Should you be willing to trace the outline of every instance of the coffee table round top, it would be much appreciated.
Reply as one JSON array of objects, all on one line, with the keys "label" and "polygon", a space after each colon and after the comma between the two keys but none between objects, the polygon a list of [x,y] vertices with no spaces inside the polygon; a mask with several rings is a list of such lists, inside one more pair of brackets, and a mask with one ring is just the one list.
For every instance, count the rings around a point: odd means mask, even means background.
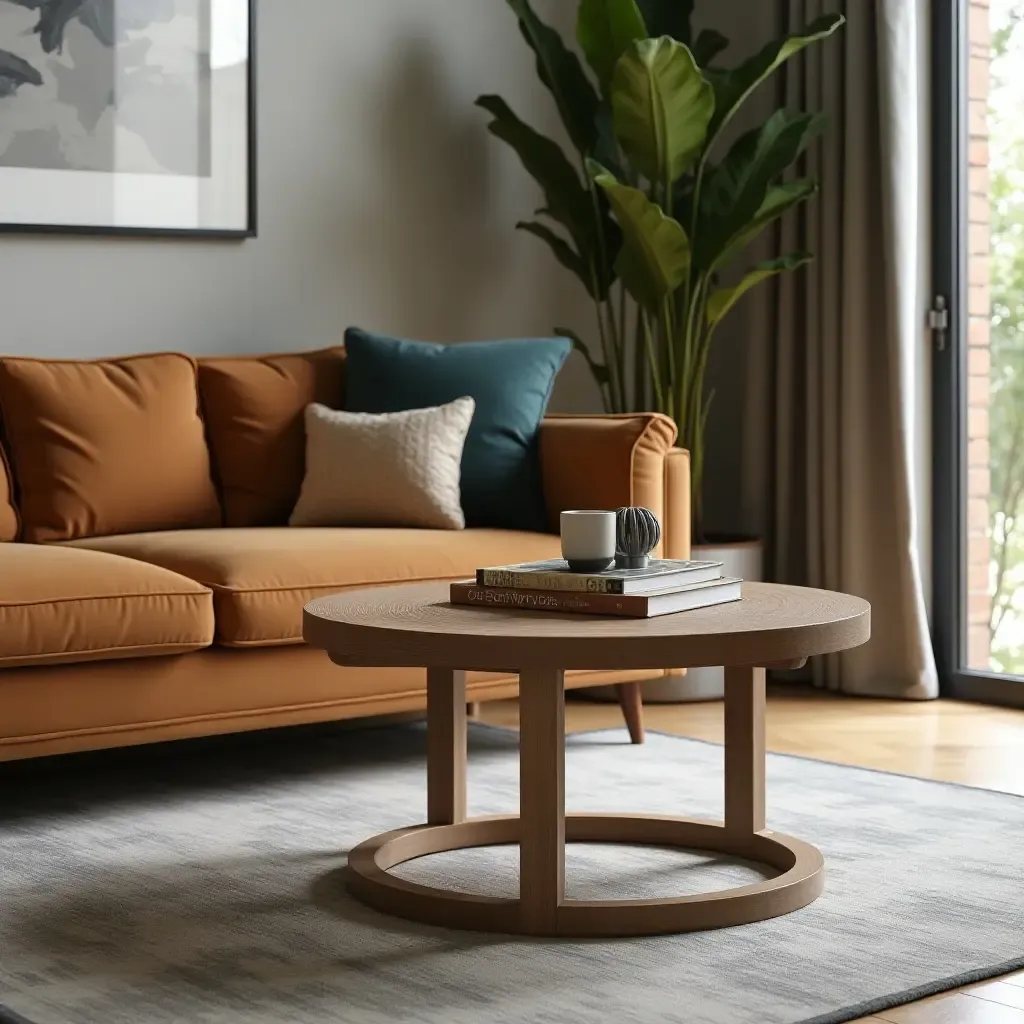
[{"label": "coffee table round top", "polygon": [[458,606],[450,604],[448,583],[422,583],[360,589],[314,600],[305,606],[303,633],[307,644],[326,650],[335,663],[356,666],[423,667],[512,672],[532,668],[585,669],[646,669],[716,665],[774,666],[801,662],[807,657],[856,647],[870,637],[870,605],[862,599],[837,592],[745,581],[741,601],[648,619],[633,619]]}]

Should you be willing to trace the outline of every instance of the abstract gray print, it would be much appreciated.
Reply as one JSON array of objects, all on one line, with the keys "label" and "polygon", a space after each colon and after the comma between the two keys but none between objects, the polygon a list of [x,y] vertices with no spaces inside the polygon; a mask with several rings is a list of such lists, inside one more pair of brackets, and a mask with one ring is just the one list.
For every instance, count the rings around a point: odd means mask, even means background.
[{"label": "abstract gray print", "polygon": [[0,167],[206,177],[211,174],[211,0],[0,0]]}]

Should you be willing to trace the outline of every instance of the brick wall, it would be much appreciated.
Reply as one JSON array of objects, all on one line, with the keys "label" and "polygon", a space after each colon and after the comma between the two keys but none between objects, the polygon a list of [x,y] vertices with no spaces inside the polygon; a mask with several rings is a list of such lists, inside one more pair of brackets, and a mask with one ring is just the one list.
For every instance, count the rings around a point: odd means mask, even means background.
[{"label": "brick wall", "polygon": [[989,0],[969,0],[969,57],[968,286],[967,430],[968,440],[967,498],[967,563],[968,667],[983,669],[990,668],[990,568],[989,511],[990,477],[989,438],[990,354],[990,225],[987,112],[989,89],[990,49]]}]

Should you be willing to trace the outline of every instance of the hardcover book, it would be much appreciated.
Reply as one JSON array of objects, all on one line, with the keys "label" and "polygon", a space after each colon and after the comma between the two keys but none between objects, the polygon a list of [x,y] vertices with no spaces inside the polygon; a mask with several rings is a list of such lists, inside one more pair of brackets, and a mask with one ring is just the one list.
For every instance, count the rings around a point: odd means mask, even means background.
[{"label": "hardcover book", "polygon": [[676,588],[687,585],[712,581],[721,577],[722,562],[683,560],[652,560],[647,567],[640,569],[614,569],[592,574],[572,572],[563,558],[550,560],[478,569],[475,577],[478,586],[627,595]]},{"label": "hardcover book", "polygon": [[634,595],[620,595],[582,591],[549,591],[479,586],[471,580],[450,585],[450,600],[454,604],[478,607],[639,618],[647,618],[741,600],[742,581],[734,578],[720,578],[712,581]]}]

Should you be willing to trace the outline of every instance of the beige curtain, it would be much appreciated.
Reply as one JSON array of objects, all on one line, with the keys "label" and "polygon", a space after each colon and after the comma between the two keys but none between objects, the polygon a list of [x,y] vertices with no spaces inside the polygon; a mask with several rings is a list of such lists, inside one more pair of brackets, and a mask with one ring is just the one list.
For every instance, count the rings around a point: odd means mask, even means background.
[{"label": "beige curtain", "polygon": [[783,0],[784,33],[793,33],[822,13],[843,9],[848,21],[835,37],[788,65],[782,84],[786,105],[827,112],[829,122],[823,142],[808,154],[806,172],[821,179],[821,195],[781,229],[783,252],[807,249],[817,256],[808,271],[779,282],[774,313],[774,579],[858,594],[872,603],[872,640],[860,649],[816,660],[811,669],[815,684],[846,692],[908,698],[936,697],[937,681],[926,617],[919,534],[924,495],[918,482],[921,431],[928,430],[928,409],[921,403],[924,302],[921,267],[926,247],[921,181],[924,167],[921,40],[925,25],[916,0]]}]

